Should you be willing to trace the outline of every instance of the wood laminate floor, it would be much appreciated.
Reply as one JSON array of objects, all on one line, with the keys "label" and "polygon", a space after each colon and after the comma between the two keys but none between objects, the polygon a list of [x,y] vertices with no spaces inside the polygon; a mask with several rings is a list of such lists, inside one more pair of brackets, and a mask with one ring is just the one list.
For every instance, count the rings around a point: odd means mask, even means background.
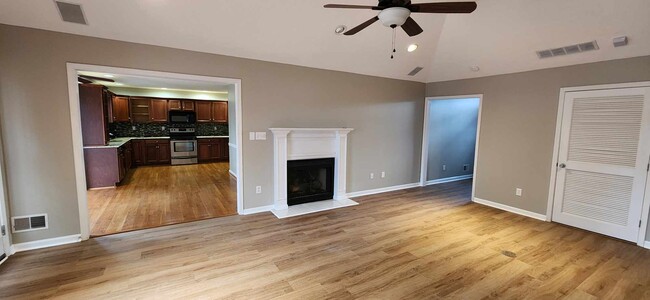
[{"label": "wood laminate floor", "polygon": [[568,299],[650,299],[650,251],[629,243],[567,226],[544,222],[469,202],[470,182],[464,181],[357,198],[361,205],[281,220],[268,213],[246,216],[233,216],[102,237],[80,243],[16,254],[0,267],[0,298],[123,299],[145,298],[166,299],[224,298],[229,299]]},{"label": "wood laminate floor", "polygon": [[228,162],[211,163],[188,165],[142,166],[131,170],[121,185],[115,188],[88,191],[88,204],[91,236],[98,236],[141,229],[188,222],[210,218],[228,216],[237,214],[236,201],[236,180],[230,176]]}]

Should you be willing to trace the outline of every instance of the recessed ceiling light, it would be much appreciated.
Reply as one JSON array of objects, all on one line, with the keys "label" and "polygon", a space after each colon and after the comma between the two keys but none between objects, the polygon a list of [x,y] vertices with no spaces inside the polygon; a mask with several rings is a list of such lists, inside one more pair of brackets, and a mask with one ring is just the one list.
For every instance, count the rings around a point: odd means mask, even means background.
[{"label": "recessed ceiling light", "polygon": [[410,52],[414,52],[418,47],[418,45],[416,44],[412,44],[408,46],[407,51]]},{"label": "recessed ceiling light", "polygon": [[340,25],[336,27],[334,32],[336,33],[334,34],[340,35],[344,33],[346,31],[347,27],[344,25]]},{"label": "recessed ceiling light", "polygon": [[471,65],[470,70],[474,72],[478,72],[480,69],[480,67],[478,66],[472,66]]},{"label": "recessed ceiling light", "polygon": [[113,85],[120,86],[124,84],[116,82],[114,83],[113,84]]},{"label": "recessed ceiling light", "polygon": [[162,87],[164,88],[160,88],[163,90],[167,90],[169,88]]},{"label": "recessed ceiling light", "polygon": [[109,78],[113,78],[115,76],[110,74],[106,74],[102,76]]}]

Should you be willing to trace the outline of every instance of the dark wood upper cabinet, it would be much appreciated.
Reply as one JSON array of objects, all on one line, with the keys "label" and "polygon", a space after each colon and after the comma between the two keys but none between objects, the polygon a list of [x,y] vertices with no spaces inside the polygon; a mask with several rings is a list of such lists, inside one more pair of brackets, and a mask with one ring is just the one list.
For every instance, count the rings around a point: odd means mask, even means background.
[{"label": "dark wood upper cabinet", "polygon": [[228,121],[228,103],[223,101],[218,101],[220,102],[213,102],[212,105],[212,116],[213,122],[222,123],[227,123]]},{"label": "dark wood upper cabinet", "polygon": [[228,103],[224,101],[195,101],[195,109],[197,118],[197,122],[228,123]]},{"label": "dark wood upper cabinet", "polygon": [[182,100],[182,110],[185,111],[194,111],[195,109],[195,102],[191,100]]},{"label": "dark wood upper cabinet", "polygon": [[85,146],[90,146],[107,145],[109,138],[108,132],[109,104],[110,100],[109,95],[104,86],[92,84],[79,84],[79,95],[81,119],[83,144]]},{"label": "dark wood upper cabinet", "polygon": [[195,105],[196,117],[197,122],[212,122],[212,109],[211,102],[209,101],[195,101]]},{"label": "dark wood upper cabinet", "polygon": [[110,115],[111,122],[126,122],[130,121],[129,97],[117,96],[113,95],[111,103],[111,117]]},{"label": "dark wood upper cabinet", "polygon": [[149,98],[135,97],[130,98],[131,109],[131,113],[132,119],[134,123],[145,123],[150,122],[150,106],[151,102]]},{"label": "dark wood upper cabinet", "polygon": [[181,100],[169,100],[168,103],[168,109],[169,111],[182,110],[182,104]]},{"label": "dark wood upper cabinet", "polygon": [[167,100],[161,99],[151,99],[150,110],[150,118],[152,122],[167,122],[168,118],[168,115]]}]

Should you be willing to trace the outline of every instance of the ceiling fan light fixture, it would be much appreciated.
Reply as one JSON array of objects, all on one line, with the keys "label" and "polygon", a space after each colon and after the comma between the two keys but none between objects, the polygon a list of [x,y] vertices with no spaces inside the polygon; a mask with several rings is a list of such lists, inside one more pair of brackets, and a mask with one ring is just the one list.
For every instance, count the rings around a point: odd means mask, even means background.
[{"label": "ceiling fan light fixture", "polygon": [[410,16],[411,12],[410,10],[404,7],[392,7],[381,10],[378,16],[379,20],[381,21],[384,26],[389,27],[402,26]]},{"label": "ceiling fan light fixture", "polygon": [[414,52],[416,49],[417,51],[418,45],[416,44],[412,44],[408,46],[407,49],[408,52]]},{"label": "ceiling fan light fixture", "polygon": [[336,27],[334,31],[336,33],[334,34],[340,35],[344,33],[347,29],[348,28],[344,25],[340,25]]}]

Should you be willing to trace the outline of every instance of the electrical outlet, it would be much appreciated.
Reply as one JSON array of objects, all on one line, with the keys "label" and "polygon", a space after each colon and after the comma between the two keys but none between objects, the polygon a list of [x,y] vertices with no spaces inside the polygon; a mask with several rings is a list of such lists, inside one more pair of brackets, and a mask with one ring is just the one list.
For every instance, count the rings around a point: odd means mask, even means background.
[{"label": "electrical outlet", "polygon": [[374,179],[374,173],[370,173],[370,179]]},{"label": "electrical outlet", "polygon": [[469,170],[469,164],[464,164],[463,167],[464,172],[465,171]]},{"label": "electrical outlet", "polygon": [[162,126],[161,129],[164,131],[166,128],[166,126]]},{"label": "electrical outlet", "polygon": [[515,193],[515,195],[521,197],[522,195],[523,190],[520,188],[516,188]]},{"label": "electrical outlet", "polygon": [[136,130],[136,126],[132,126],[132,130],[135,131]]},{"label": "electrical outlet", "polygon": [[382,170],[381,174],[381,178],[385,178],[386,175],[384,170],[383,172]]},{"label": "electrical outlet", "polygon": [[215,126],[214,125],[213,130],[217,130],[217,126]]},{"label": "electrical outlet", "polygon": [[443,164],[442,167],[442,171],[446,171],[446,165]]},{"label": "electrical outlet", "polygon": [[260,186],[256,186],[256,192],[257,194],[261,194],[262,192],[262,187]]}]

